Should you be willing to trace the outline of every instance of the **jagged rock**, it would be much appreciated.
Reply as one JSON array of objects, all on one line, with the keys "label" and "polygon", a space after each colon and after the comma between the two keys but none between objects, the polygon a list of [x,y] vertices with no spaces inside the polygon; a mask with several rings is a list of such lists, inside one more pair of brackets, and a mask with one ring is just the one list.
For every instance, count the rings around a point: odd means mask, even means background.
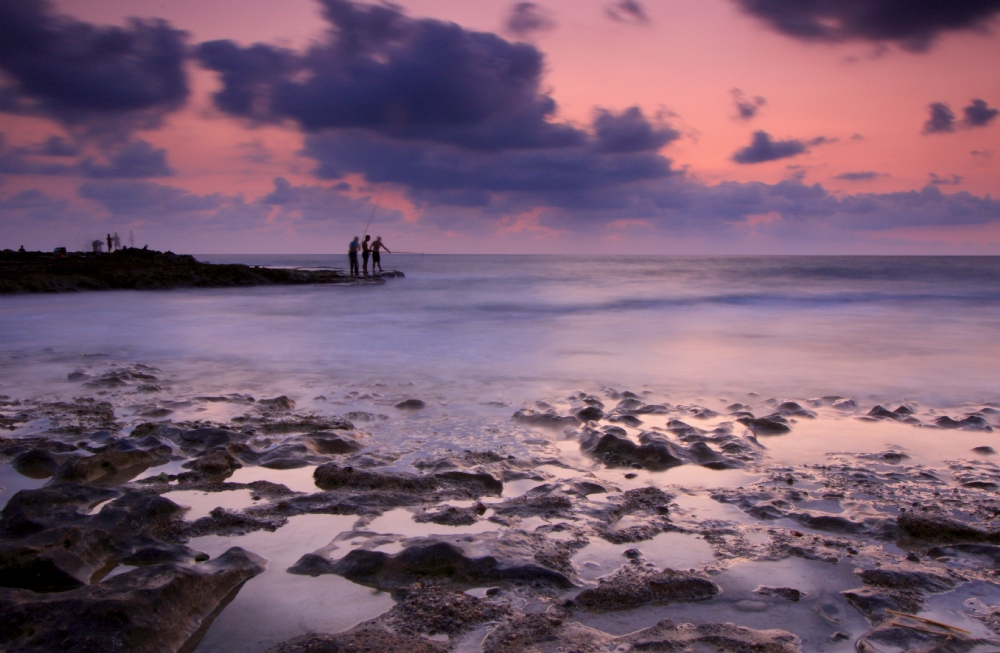
[{"label": "jagged rock", "polygon": [[957,581],[946,576],[927,571],[909,569],[897,566],[884,566],[875,569],[863,570],[857,572],[866,585],[901,590],[915,590],[932,593],[947,591],[955,587]]},{"label": "jagged rock", "polygon": [[949,517],[938,514],[925,514],[909,511],[905,511],[897,519],[897,527],[900,534],[903,538],[939,543],[984,542],[1000,543],[1000,532],[982,529],[968,523],[958,521]]},{"label": "jagged rock", "polygon": [[737,421],[747,427],[756,435],[779,435],[791,432],[791,428],[785,418],[779,415],[772,415],[761,418],[741,417]]},{"label": "jagged rock", "polygon": [[687,453],[680,447],[664,440],[651,441],[641,445],[637,445],[626,437],[622,437],[612,432],[607,432],[590,429],[584,429],[580,441],[582,450],[609,465],[618,466],[628,466],[634,464],[653,470],[662,470],[681,465],[688,461]]},{"label": "jagged rock", "polygon": [[404,635],[369,626],[356,628],[342,633],[332,634],[310,634],[301,636],[267,649],[266,653],[442,653],[447,650],[445,646],[419,637]]},{"label": "jagged rock", "polygon": [[336,574],[363,585],[384,589],[398,588],[423,580],[445,580],[458,586],[476,586],[477,584],[503,582],[523,583],[540,582],[566,589],[574,586],[565,575],[533,564],[502,566],[495,557],[468,558],[458,546],[443,541],[411,546],[393,556],[381,552],[358,549],[351,551],[338,561],[331,561],[314,554],[304,555],[288,572],[314,576],[326,573]]},{"label": "jagged rock", "polygon": [[183,467],[203,475],[211,477],[228,477],[236,470],[244,466],[227,451],[223,449],[218,449],[209,452],[194,460],[184,464]]},{"label": "jagged rock", "polygon": [[341,467],[335,463],[329,463],[316,468],[313,475],[317,486],[324,490],[351,489],[371,490],[382,489],[416,493],[433,492],[438,486],[437,480],[432,477],[407,474],[390,474],[361,470],[348,466]]},{"label": "jagged rock", "polygon": [[148,467],[163,463],[165,459],[155,454],[141,449],[121,447],[86,457],[73,457],[65,461],[59,468],[54,476],[54,482],[76,482],[89,483],[98,482],[113,483],[117,481],[127,481]]},{"label": "jagged rock", "polygon": [[966,653],[988,642],[974,638],[970,635],[913,618],[898,616],[888,622],[878,626],[863,636],[857,643],[857,651],[891,650],[924,653]]},{"label": "jagged rock", "polygon": [[553,408],[546,412],[537,412],[531,409],[522,409],[515,412],[511,419],[517,422],[533,426],[552,428],[561,428],[574,425],[579,424],[579,420],[574,416],[559,416]]},{"label": "jagged rock", "polygon": [[281,411],[289,411],[293,409],[296,403],[295,401],[282,394],[281,396],[269,399],[262,399],[257,402],[258,405],[272,410]]},{"label": "jagged rock", "polygon": [[463,592],[449,590],[435,586],[424,586],[418,583],[394,592],[393,597],[397,602],[392,609],[377,620],[391,627],[393,632],[405,634],[426,634],[430,635],[445,634],[451,636],[471,630],[487,622],[494,622],[512,615],[512,610],[507,605],[471,596]]},{"label": "jagged rock", "polygon": [[753,591],[759,594],[781,598],[793,602],[797,602],[807,594],[795,588],[781,587],[775,587],[761,586]]},{"label": "jagged rock", "polygon": [[892,618],[891,614],[885,611],[890,610],[899,612],[914,613],[918,612],[923,606],[923,601],[919,592],[912,590],[896,590],[864,587],[840,592],[846,600],[872,623],[876,625]]},{"label": "jagged rock", "polygon": [[993,430],[985,418],[980,415],[972,414],[961,420],[956,420],[947,416],[942,416],[936,419],[935,423],[938,427],[946,429],[956,429],[986,431],[990,432]]},{"label": "jagged rock", "polygon": [[421,523],[431,522],[443,525],[454,526],[467,526],[477,522],[480,515],[484,513],[486,509],[482,503],[468,508],[459,508],[451,506],[446,507],[439,511],[419,514],[414,517],[414,521]]},{"label": "jagged rock", "polygon": [[440,481],[444,484],[457,485],[472,491],[477,494],[493,494],[500,495],[503,491],[503,482],[489,474],[484,472],[447,471],[435,474],[434,478]]},{"label": "jagged rock", "polygon": [[356,452],[363,447],[354,440],[323,432],[318,432],[302,438],[303,442],[317,453],[326,455],[333,454],[344,454]]},{"label": "jagged rock", "polygon": [[12,467],[19,473],[30,478],[39,479],[51,477],[57,472],[59,465],[57,458],[47,451],[35,448],[17,455],[12,462]]},{"label": "jagged rock", "polygon": [[575,601],[589,610],[600,611],[629,609],[650,603],[685,601],[698,601],[710,599],[721,591],[715,583],[696,575],[668,569],[658,572],[651,572],[646,569],[628,565],[611,576],[602,578],[596,588],[589,588],[580,593]]},{"label": "jagged rock", "polygon": [[0,647],[12,653],[48,653],[52,651],[86,651],[90,653],[158,653],[193,648],[218,609],[249,579],[262,572],[266,561],[258,556],[235,547],[212,561],[195,566],[155,565],[124,573],[97,584],[54,594],[38,594],[24,589],[0,589]]}]

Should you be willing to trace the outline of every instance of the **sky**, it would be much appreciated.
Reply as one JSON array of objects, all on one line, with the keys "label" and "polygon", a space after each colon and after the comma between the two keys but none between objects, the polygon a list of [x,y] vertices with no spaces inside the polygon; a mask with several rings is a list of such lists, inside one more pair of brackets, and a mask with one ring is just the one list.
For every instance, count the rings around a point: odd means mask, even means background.
[{"label": "sky", "polygon": [[1000,0],[415,0],[378,4],[330,0],[0,0],[0,248],[86,250],[91,240],[117,231],[126,244],[187,253],[345,253],[348,241],[368,229],[397,251],[435,253],[648,254],[1000,254]]}]

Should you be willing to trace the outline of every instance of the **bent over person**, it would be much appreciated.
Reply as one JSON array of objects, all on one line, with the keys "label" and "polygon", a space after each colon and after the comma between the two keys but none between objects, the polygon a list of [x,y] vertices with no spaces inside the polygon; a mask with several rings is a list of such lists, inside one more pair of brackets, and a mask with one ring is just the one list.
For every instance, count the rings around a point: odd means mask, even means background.
[{"label": "bent over person", "polygon": [[383,270],[380,261],[380,252],[383,248],[388,253],[392,252],[382,243],[381,236],[377,236],[375,240],[371,245],[372,267],[372,274],[374,274],[376,265],[378,266],[378,270],[381,274]]}]

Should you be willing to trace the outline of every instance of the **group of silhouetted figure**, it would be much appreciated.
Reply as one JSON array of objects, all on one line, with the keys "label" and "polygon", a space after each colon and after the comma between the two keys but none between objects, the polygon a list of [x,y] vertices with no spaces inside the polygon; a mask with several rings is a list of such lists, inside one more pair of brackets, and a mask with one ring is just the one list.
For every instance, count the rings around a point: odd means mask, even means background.
[{"label": "group of silhouetted figure", "polygon": [[[369,276],[368,265],[370,257],[371,261],[371,274],[375,274],[377,265],[379,273],[383,272],[380,260],[381,250],[385,250],[386,254],[391,252],[382,241],[381,236],[377,236],[373,242],[368,234],[362,242],[357,235],[349,246],[349,254],[350,272],[351,276],[365,276]],[[360,250],[362,256],[363,266],[361,274],[359,275],[358,252]]]},{"label": "group of silhouetted figure", "polygon": [[[106,237],[107,248],[107,252],[112,253],[113,251],[123,249],[120,237],[116,231],[113,235],[109,233]],[[100,253],[103,251],[104,243],[99,238],[91,242],[93,253]],[[130,247],[134,247],[132,232],[129,231]]]}]

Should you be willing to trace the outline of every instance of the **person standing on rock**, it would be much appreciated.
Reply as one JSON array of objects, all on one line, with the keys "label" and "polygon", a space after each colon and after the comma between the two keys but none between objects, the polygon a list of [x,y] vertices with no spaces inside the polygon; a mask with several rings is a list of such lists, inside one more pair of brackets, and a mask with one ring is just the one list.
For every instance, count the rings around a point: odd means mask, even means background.
[{"label": "person standing on rock", "polygon": [[350,272],[351,276],[358,277],[358,260],[359,238],[356,235],[349,245],[349,258]]},{"label": "person standing on rock", "polygon": [[[362,271],[365,276],[368,276],[368,266],[369,258],[371,253],[370,242],[371,236],[366,234],[361,244],[362,250]],[[374,273],[374,266],[373,271]]]},{"label": "person standing on rock", "polygon": [[108,233],[106,237],[107,246],[109,254],[113,251],[113,241],[112,237],[110,233]]},{"label": "person standing on rock", "polygon": [[375,274],[375,267],[377,264],[380,274],[383,270],[380,261],[380,250],[383,249],[388,253],[392,252],[382,243],[381,236],[377,236],[371,246],[372,254],[372,274]]},{"label": "person standing on rock", "polygon": [[113,236],[113,243],[116,250],[120,250],[121,248],[121,241],[119,236],[116,231]]}]

